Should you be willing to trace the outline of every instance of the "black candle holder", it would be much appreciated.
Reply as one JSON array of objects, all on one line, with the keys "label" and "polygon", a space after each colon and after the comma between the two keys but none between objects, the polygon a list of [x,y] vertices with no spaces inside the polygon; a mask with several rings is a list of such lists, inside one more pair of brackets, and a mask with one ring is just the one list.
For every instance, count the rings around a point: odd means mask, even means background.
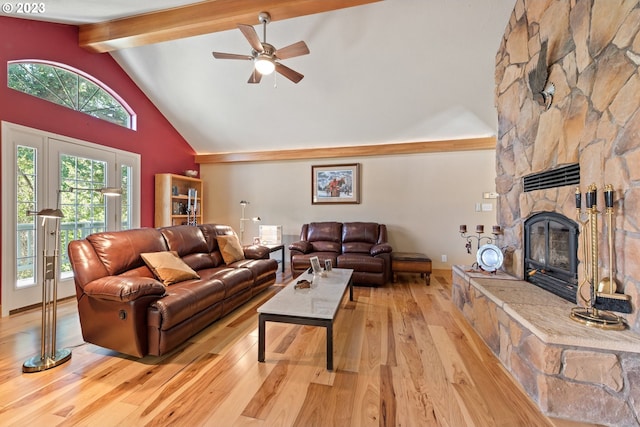
[{"label": "black candle holder", "polygon": [[475,238],[477,247],[476,250],[480,249],[482,241],[486,239],[486,243],[493,244],[498,235],[502,234],[501,226],[493,226],[492,233],[493,237],[488,235],[484,235],[484,226],[480,225],[476,226],[476,232],[473,234],[468,234],[466,225],[461,225],[459,231],[462,238],[466,239],[465,247],[468,254],[471,254],[472,242]]}]

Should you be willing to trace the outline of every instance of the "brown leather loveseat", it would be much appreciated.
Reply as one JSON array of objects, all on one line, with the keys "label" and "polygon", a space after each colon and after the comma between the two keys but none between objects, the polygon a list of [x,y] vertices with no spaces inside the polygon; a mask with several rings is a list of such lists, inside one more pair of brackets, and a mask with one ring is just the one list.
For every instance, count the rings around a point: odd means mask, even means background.
[{"label": "brown leather loveseat", "polygon": [[[269,250],[261,246],[240,247],[238,243],[227,247],[228,242],[235,240],[235,233],[229,226],[206,224],[197,226],[177,226],[158,229],[146,228],[114,232],[95,233],[85,239],[69,242],[68,251],[74,275],[81,329],[85,341],[137,357],[142,357],[148,354],[158,356],[171,351],[211,323],[230,312],[276,281],[277,261],[269,258]],[[164,262],[155,265],[157,256]],[[165,285],[168,281],[179,280],[175,283]]]},{"label": "brown leather loveseat", "polygon": [[302,225],[300,240],[289,245],[291,271],[294,276],[302,273],[310,267],[310,257],[317,256],[323,266],[326,259],[331,260],[333,266],[340,268],[349,268],[355,270],[352,277],[355,284],[374,285],[384,285],[391,277],[391,262],[390,255],[393,249],[387,241],[387,230],[385,225],[371,222],[316,222]]}]

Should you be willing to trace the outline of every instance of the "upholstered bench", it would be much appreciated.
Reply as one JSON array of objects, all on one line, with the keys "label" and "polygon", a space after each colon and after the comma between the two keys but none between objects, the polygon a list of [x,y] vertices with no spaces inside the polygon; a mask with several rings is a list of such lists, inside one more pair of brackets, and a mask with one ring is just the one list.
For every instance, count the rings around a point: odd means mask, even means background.
[{"label": "upholstered bench", "polygon": [[401,272],[406,273],[421,273],[421,278],[425,278],[425,282],[427,286],[430,285],[430,275],[432,271],[432,260],[422,253],[398,252],[392,252],[391,257],[392,261],[391,264],[393,276],[393,282],[397,282],[397,273]]}]

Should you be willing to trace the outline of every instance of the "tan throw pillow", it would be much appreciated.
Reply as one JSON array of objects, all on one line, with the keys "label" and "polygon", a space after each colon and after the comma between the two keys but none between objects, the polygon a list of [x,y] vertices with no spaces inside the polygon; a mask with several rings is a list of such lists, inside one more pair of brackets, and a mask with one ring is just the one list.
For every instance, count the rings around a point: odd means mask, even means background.
[{"label": "tan throw pillow", "polygon": [[227,265],[237,261],[245,259],[244,252],[240,243],[236,235],[224,235],[220,236],[217,236],[218,245],[224,261]]},{"label": "tan throw pillow", "polygon": [[175,251],[142,253],[141,257],[154,274],[165,286],[178,282],[190,279],[200,279],[199,275],[185,263],[182,259],[178,257]]}]

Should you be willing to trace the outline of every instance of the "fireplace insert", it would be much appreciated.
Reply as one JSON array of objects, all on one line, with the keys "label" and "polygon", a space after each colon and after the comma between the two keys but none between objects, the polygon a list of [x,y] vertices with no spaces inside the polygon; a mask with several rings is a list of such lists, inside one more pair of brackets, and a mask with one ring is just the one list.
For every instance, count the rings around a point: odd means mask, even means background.
[{"label": "fireplace insert", "polygon": [[525,231],[524,235],[525,279],[530,282],[567,300],[575,303],[578,279],[577,270],[578,261],[577,256],[579,227],[577,223],[563,215],[553,212],[542,212],[530,216],[524,223]]}]

